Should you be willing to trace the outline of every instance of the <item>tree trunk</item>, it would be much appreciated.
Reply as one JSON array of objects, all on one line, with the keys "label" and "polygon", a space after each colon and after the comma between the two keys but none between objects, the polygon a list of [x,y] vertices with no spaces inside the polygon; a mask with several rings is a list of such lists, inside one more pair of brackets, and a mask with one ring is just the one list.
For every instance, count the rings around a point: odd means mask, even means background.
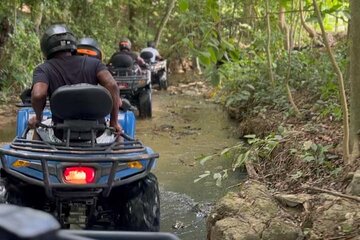
[{"label": "tree trunk", "polygon": [[300,17],[302,25],[304,28],[308,33],[309,37],[313,39],[315,38],[317,34],[315,30],[313,29],[306,23],[303,11],[303,6],[302,4],[303,0],[299,0],[299,7]]},{"label": "tree trunk", "polygon": [[[292,55],[291,56],[293,45],[293,40],[294,38],[293,33],[295,28],[296,30],[296,23],[295,16],[292,12],[291,16],[290,20],[290,28],[286,25],[287,30],[288,38],[287,36],[288,43],[287,41],[288,61],[288,66],[287,73],[285,81],[286,88],[289,101],[297,116],[300,116],[301,114],[298,108],[293,99],[289,82],[290,80],[291,75],[291,71]],[[294,0],[292,0],[292,11],[294,10]],[[286,24],[285,19],[284,17],[284,23]],[[284,9],[282,9],[283,13]]]},{"label": "tree trunk", "polygon": [[44,4],[41,2],[34,2],[34,3],[31,7],[31,16],[32,20],[34,23],[34,28],[37,34],[39,34],[39,29],[42,21],[43,13]]},{"label": "tree trunk", "polygon": [[271,41],[271,28],[270,24],[269,5],[269,0],[266,0],[266,15],[267,33],[267,44],[266,49],[268,68],[268,72],[269,78],[273,87],[275,86],[275,83],[272,68],[271,49],[270,51]]},{"label": "tree trunk", "polygon": [[290,48],[290,39],[289,28],[286,22],[285,13],[285,9],[284,7],[280,7],[279,14],[279,26],[281,30],[284,35],[284,47],[287,52]]},{"label": "tree trunk", "polygon": [[[9,34],[12,33],[13,29],[10,24],[9,18],[5,17],[0,21],[0,71],[2,68],[2,64],[4,59],[3,53],[4,51],[4,47],[9,37]],[[1,88],[1,83],[0,86]]]},{"label": "tree trunk", "polygon": [[351,0],[350,3],[351,18],[350,31],[350,39],[351,37],[350,46],[350,74],[349,76],[351,89],[350,98],[350,143],[351,159],[352,161],[356,158],[360,156],[359,146],[360,114],[360,100],[359,96],[360,88],[360,45],[358,44],[360,41],[360,2],[359,0]]},{"label": "tree trunk", "polygon": [[[313,0],[313,3],[314,7],[318,20],[321,29],[323,40],[330,58],[332,64],[335,72],[338,78],[339,90],[340,97],[342,109],[343,117],[344,136],[343,139],[343,154],[344,160],[346,163],[350,163],[349,160],[350,155],[349,146],[349,126],[347,102],[346,98],[346,94],[344,86],[344,82],[342,74],[340,69],[336,61],[328,40],[327,35],[324,28],[320,11],[318,6],[316,2],[316,0]],[[359,0],[354,0],[357,1]]]},{"label": "tree trunk", "polygon": [[155,42],[155,47],[157,47],[160,41],[161,35],[170,17],[172,11],[175,6],[176,0],[170,0],[167,10],[167,11],[163,18],[161,22],[158,30],[156,35]]},{"label": "tree trunk", "polygon": [[129,30],[128,37],[131,39],[129,40],[133,40],[132,36],[133,36],[137,35],[133,32],[135,31],[134,24],[134,19],[136,15],[135,10],[135,9],[131,0],[129,0],[128,5],[128,22],[129,20],[128,27],[128,32]]}]

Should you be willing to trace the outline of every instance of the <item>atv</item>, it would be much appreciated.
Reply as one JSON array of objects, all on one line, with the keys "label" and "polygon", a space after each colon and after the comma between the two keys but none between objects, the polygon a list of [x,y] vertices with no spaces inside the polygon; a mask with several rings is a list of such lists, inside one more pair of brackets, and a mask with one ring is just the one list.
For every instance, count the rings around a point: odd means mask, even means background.
[{"label": "atv", "polygon": [[[114,129],[108,126],[109,114],[112,108],[112,98],[108,91],[100,86],[84,84],[59,87],[52,95],[43,113],[43,120],[35,130],[27,128],[27,122],[34,114],[30,101],[25,96],[30,94],[23,94],[17,117],[17,123],[16,136],[12,142],[0,147],[0,202],[39,209],[54,215],[64,229],[68,228],[73,224],[85,229],[104,228],[108,229],[134,231],[159,231],[160,212],[158,183],[156,176],[149,171],[154,167],[159,155],[140,141],[134,139],[135,131],[135,118],[134,113],[123,108],[119,113],[118,119],[124,131],[121,135],[114,135]],[[52,116],[62,119],[63,123],[52,124]],[[38,134],[39,140],[33,140],[34,132]]]},{"label": "atv", "polygon": [[152,89],[151,80],[151,74],[149,70],[143,69],[135,63],[130,56],[126,55],[117,55],[112,64],[108,66],[110,71],[117,82],[120,90],[120,96],[124,98],[129,100],[132,105],[136,106],[139,112],[139,116],[142,118],[152,118],[152,102],[151,93]]},{"label": "atv", "polygon": [[151,74],[151,83],[154,85],[158,85],[160,90],[162,89],[167,90],[168,86],[167,71],[167,61],[165,60],[155,62],[151,62],[151,58],[153,57],[153,53],[148,51],[143,51],[140,55],[144,60],[148,65],[149,63]]}]

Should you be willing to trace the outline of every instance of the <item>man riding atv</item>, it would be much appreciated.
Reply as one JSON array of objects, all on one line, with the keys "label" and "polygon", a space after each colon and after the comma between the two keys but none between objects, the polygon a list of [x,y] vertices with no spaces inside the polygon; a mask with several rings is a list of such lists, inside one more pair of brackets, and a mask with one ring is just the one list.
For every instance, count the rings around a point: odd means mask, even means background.
[{"label": "man riding atv", "polygon": [[[53,25],[45,33],[41,40],[41,48],[47,60],[35,68],[31,96],[23,95],[16,121],[16,136],[12,142],[0,145],[0,203],[7,203],[39,209],[52,214],[59,222],[63,228],[69,228],[74,224],[81,228],[92,229],[98,227],[117,230],[138,231],[160,231],[160,196],[157,179],[151,171],[155,166],[159,154],[135,139],[135,117],[133,112],[119,109],[121,103],[118,86],[104,64],[94,57],[76,56],[76,38],[65,25]],[[30,127],[38,134],[39,139],[32,139]],[[103,136],[108,141],[100,141]],[[110,124],[103,124],[109,119]],[[31,98],[30,102],[26,97]],[[49,124],[53,120],[53,125]]]},{"label": "man riding atv", "polygon": [[151,62],[151,63],[155,63],[158,60],[163,60],[163,59],[159,53],[159,52],[155,47],[155,42],[151,41],[148,41],[147,43],[147,47],[141,50],[141,53],[146,52],[150,52],[154,55],[150,58]]},{"label": "man riding atv", "polygon": [[119,47],[120,51],[113,54],[109,62],[108,66],[110,71],[114,77],[118,84],[121,91],[120,95],[121,97],[129,100],[132,105],[136,106],[139,113],[139,117],[144,118],[152,118],[151,78],[151,74],[148,68],[149,65],[145,63],[145,61],[135,53],[131,51],[131,43],[129,39],[125,38],[119,42]]},{"label": "man riding atv", "polygon": [[101,60],[103,59],[103,54],[101,49],[98,43],[95,39],[89,37],[85,37],[80,39],[77,44],[77,55],[80,55],[93,57],[98,59]]},{"label": "man riding atv", "polygon": [[160,55],[158,51],[155,47],[155,43],[153,41],[149,41],[147,44],[147,48],[142,49],[140,56],[143,58],[146,63],[150,65],[151,77],[151,83],[155,85],[158,85],[160,90],[162,89],[166,90],[168,86],[167,75],[167,62]]},{"label": "man riding atv", "polygon": [[146,67],[146,65],[145,61],[134,52],[130,51],[132,46],[131,42],[128,38],[124,38],[120,40],[119,45],[119,51],[113,54],[111,58],[110,57],[109,65],[115,67],[116,67],[120,64],[118,63],[119,59],[122,59],[121,56],[121,55],[125,55],[129,56],[133,59],[134,63],[136,63],[141,67]]},{"label": "man riding atv", "polygon": [[[52,25],[45,32],[41,40],[41,49],[47,61],[35,68],[33,75],[33,83],[31,97],[31,103],[36,115],[29,119],[29,128],[35,128],[42,120],[42,113],[46,104],[47,96],[51,97],[52,93],[61,86],[83,83],[94,85],[100,84],[110,92],[113,101],[113,105],[110,117],[110,126],[115,128],[116,132],[120,134],[121,128],[118,122],[118,106],[121,106],[121,101],[117,84],[104,64],[98,59],[74,55],[76,51],[76,38],[66,25]],[[62,122],[55,116],[51,119],[55,125]],[[59,137],[60,133],[54,133]]]}]

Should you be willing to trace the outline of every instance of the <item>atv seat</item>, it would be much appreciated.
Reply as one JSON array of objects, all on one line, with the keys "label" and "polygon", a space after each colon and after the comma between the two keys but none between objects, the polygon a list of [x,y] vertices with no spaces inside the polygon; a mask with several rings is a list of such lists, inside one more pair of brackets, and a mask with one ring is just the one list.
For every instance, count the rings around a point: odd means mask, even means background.
[{"label": "atv seat", "polygon": [[151,64],[151,58],[153,57],[153,53],[148,51],[143,51],[145,52],[141,52],[140,57],[143,58],[146,63]]},{"label": "atv seat", "polygon": [[122,76],[133,75],[133,71],[134,61],[129,55],[123,54],[118,54],[113,57],[112,58],[110,63],[112,67],[111,70],[115,75]]},{"label": "atv seat", "polygon": [[104,119],[111,111],[113,102],[110,93],[104,88],[98,85],[82,84],[78,84],[74,85],[68,85],[58,88],[52,95],[50,101],[50,107],[52,112],[52,116],[54,124],[54,130],[55,136],[64,141],[64,140],[68,143],[72,141],[88,141],[95,142],[96,137],[102,134],[105,129],[105,123]]}]

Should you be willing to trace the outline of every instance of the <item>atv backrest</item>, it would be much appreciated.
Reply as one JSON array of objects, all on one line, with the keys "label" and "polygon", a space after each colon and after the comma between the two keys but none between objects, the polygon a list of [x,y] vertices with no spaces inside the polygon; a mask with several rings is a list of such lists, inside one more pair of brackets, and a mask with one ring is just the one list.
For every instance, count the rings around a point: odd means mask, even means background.
[{"label": "atv backrest", "polygon": [[53,115],[57,118],[64,120],[97,120],[103,118],[108,115],[111,111],[113,102],[110,93],[106,89],[101,86],[97,85],[83,84],[78,84],[74,85],[69,85],[63,86],[57,89],[52,95],[50,101],[50,107]]},{"label": "atv backrest", "polygon": [[143,51],[145,52],[141,52],[140,57],[143,58],[146,63],[151,63],[151,58],[153,57],[153,53],[149,51]]},{"label": "atv backrest", "polygon": [[114,56],[113,56],[110,63],[114,68],[132,68],[134,63],[134,62],[133,58],[128,55],[124,54],[118,54]]}]

